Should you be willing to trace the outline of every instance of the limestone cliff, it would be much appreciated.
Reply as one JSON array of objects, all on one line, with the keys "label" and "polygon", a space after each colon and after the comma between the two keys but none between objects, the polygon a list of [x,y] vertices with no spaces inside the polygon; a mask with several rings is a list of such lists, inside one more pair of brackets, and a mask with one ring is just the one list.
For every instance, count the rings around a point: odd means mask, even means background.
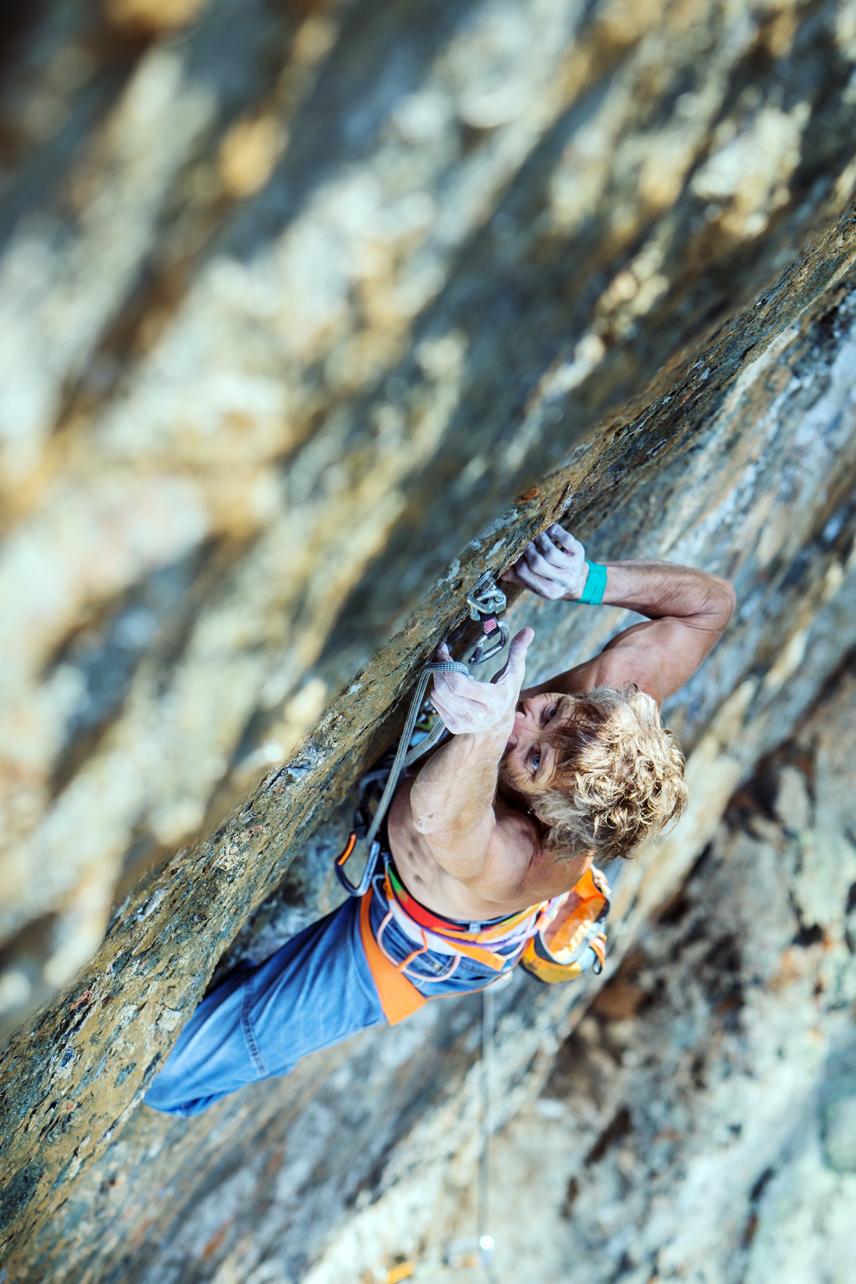
[{"label": "limestone cliff", "polygon": [[[498,1240],[496,1266],[521,1284],[559,1277],[569,1265],[592,1282],[691,1279],[797,1284],[816,1277],[842,1284],[852,1277],[852,1213],[856,1191],[856,1049],[852,1015],[856,992],[856,854],[852,776],[856,698],[854,674],[841,671],[793,739],[765,759],[753,779],[737,793],[688,882],[656,918],[559,1053],[541,1097],[493,1143],[493,1225]],[[474,1209],[465,1199],[445,1225],[438,1218],[419,1252],[420,1262],[441,1261],[444,1244],[473,1231]]]},{"label": "limestone cliff", "polygon": [[[474,1010],[466,1001],[339,1050],[281,1082],[258,1085],[190,1124],[158,1118],[139,1104],[147,1083],[217,968],[265,953],[334,895],[328,864],[357,774],[394,735],[400,705],[432,645],[464,619],[463,593],[484,569],[501,570],[535,530],[562,513],[596,557],[657,556],[699,565],[733,580],[741,606],[727,638],[667,713],[688,751],[692,806],[681,828],[620,875],[611,969],[685,880],[742,780],[795,729],[856,643],[854,99],[856,23],[848,3],[720,0],[505,0],[267,4],[266,0],[110,0],[36,8],[5,31],[0,269],[2,804],[0,1000],[10,1040],[2,1056],[0,1241],[9,1278],[276,1281],[350,1277],[418,1244],[442,1193],[470,1177]],[[593,990],[542,992],[521,979],[502,996],[498,1082],[507,1118],[536,1096]],[[511,614],[537,628],[531,674],[602,646],[623,616],[519,600]],[[394,1187],[398,1221],[380,1218]]]}]

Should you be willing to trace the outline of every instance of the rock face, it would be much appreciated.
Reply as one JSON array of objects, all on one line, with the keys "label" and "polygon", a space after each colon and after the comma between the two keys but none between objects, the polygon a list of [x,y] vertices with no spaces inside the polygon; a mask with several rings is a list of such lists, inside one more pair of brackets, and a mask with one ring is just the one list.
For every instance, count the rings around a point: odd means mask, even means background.
[{"label": "rock face", "polygon": [[[0,565],[3,726],[0,998],[11,1037],[3,1056],[1,1236],[10,1278],[299,1280],[313,1268],[355,1278],[354,1233],[370,1237],[375,1258],[417,1245],[440,1192],[469,1178],[474,1150],[468,1119],[475,1013],[468,1000],[335,1052],[284,1081],[259,1085],[187,1124],[139,1108],[145,1087],[218,967],[267,953],[298,924],[330,905],[329,859],[356,775],[395,734],[399,706],[431,646],[465,617],[463,594],[484,569],[501,570],[535,531],[562,513],[596,557],[663,556],[729,576],[741,603],[728,637],[668,712],[688,751],[693,804],[682,828],[620,876],[613,967],[681,884],[759,759],[786,740],[854,646],[856,243],[852,208],[856,31],[847,5],[578,2],[267,5],[260,0],[178,3],[114,0],[99,7],[48,6],[19,23],[1,103],[7,205],[0,235],[3,536]],[[502,997],[498,1071],[507,1117],[537,1093],[591,991],[543,993],[521,979]],[[529,671],[540,677],[601,646],[622,621],[619,612],[563,609],[525,599],[511,609],[538,632]],[[844,1096],[828,1102],[823,1145],[841,1167],[850,1161]],[[393,1186],[402,1223],[382,1229],[380,1213]]]},{"label": "rock face", "polygon": [[[798,1284],[815,1277],[842,1284],[852,1278],[852,1211],[856,1197],[856,1046],[852,1016],[856,999],[856,824],[851,770],[856,722],[856,677],[842,671],[792,741],[765,760],[753,780],[735,795],[723,822],[685,886],[646,932],[561,1050],[543,1095],[493,1143],[493,1222],[498,1239],[496,1266],[524,1284],[558,1276],[568,1265],[593,1282],[668,1280]],[[438,1228],[420,1253],[427,1262],[444,1242],[472,1232],[475,1211],[465,1202],[458,1222]]]}]

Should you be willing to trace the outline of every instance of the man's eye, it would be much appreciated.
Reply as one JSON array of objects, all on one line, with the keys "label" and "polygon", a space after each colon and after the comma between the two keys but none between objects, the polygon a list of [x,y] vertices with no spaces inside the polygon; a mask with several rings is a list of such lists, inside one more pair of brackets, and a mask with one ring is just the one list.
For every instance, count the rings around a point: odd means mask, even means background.
[{"label": "man's eye", "polygon": [[543,719],[542,725],[545,725],[554,718],[557,712],[558,706],[556,703],[546,709]]},{"label": "man's eye", "polygon": [[534,775],[540,767],[541,759],[541,755],[539,750],[533,750],[530,754],[528,760],[528,765],[532,774]]}]

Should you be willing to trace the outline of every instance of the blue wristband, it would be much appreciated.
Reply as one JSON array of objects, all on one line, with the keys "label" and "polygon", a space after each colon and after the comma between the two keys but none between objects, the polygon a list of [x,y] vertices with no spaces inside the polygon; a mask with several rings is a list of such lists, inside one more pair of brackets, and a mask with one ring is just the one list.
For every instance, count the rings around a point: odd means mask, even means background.
[{"label": "blue wristband", "polygon": [[587,604],[597,605],[602,603],[607,583],[607,569],[605,565],[590,561],[586,558],[586,564],[589,568],[587,578],[582,593],[577,601]]}]

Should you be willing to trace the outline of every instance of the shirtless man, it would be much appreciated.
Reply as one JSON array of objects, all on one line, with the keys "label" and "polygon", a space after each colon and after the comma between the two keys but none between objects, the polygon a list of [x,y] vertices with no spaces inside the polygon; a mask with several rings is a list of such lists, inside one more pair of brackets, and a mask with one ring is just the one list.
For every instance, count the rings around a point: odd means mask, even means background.
[{"label": "shirtless man", "polygon": [[478,990],[516,965],[547,911],[564,902],[594,862],[623,857],[681,813],[686,799],[681,751],[660,722],[659,706],[689,679],[718,640],[735,610],[735,594],[727,581],[691,568],[644,560],[590,564],[579,541],[557,524],[533,541],[504,578],[548,599],[582,600],[590,575],[606,581],[602,601],[649,617],[616,636],[597,657],[523,691],[525,655],[534,635],[527,627],[514,637],[503,674],[488,684],[454,673],[435,676],[432,701],[451,735],[397,791],[386,824],[384,869],[362,901],[349,901],[290,940],[261,964],[241,967],[222,980],[193,1013],[145,1097],[146,1104],[169,1113],[192,1116],[245,1083],[285,1074],[303,1057],[373,1025],[396,1022],[430,998]]}]

